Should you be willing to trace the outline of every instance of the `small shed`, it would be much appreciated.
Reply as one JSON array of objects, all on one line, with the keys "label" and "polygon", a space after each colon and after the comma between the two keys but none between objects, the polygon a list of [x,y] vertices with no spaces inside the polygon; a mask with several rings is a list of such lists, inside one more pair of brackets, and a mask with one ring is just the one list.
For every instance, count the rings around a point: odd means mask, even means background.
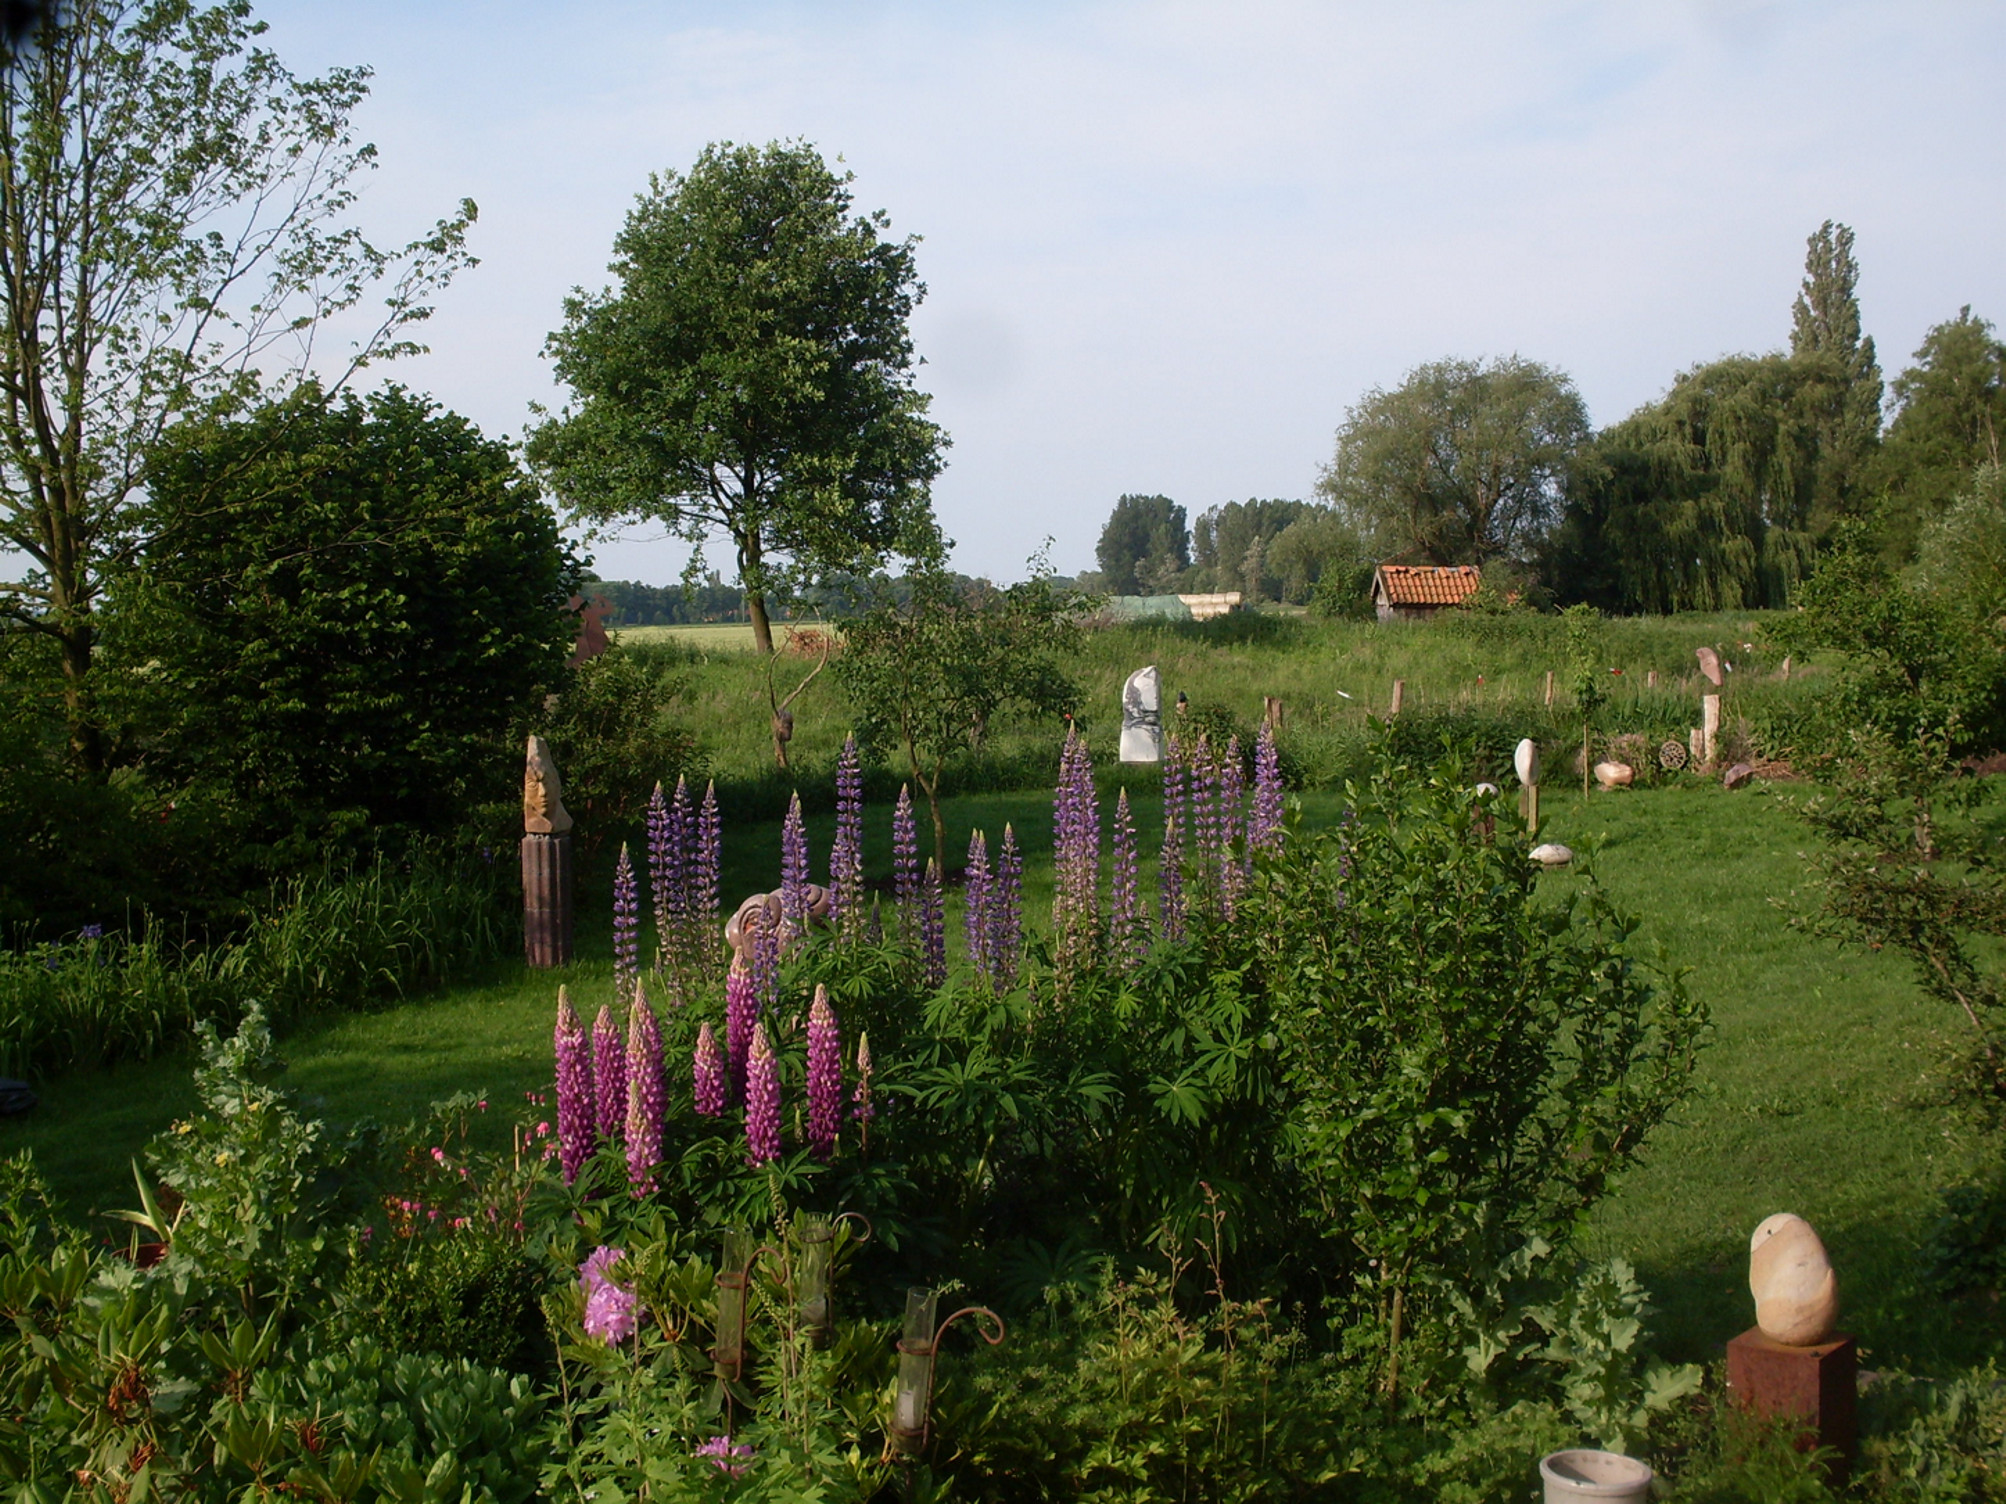
[{"label": "small shed", "polygon": [[1372,597],[1378,620],[1427,620],[1444,607],[1459,605],[1480,588],[1482,571],[1476,566],[1418,566],[1381,563],[1374,571]]}]

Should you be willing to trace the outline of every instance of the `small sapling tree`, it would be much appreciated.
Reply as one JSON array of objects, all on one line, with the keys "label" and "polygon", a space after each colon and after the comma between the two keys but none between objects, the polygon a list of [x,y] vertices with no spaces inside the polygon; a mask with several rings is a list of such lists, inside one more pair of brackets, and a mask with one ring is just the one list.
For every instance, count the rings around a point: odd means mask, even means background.
[{"label": "small sapling tree", "polygon": [[944,571],[930,568],[913,575],[907,603],[882,602],[848,625],[837,671],[860,714],[859,729],[869,743],[900,748],[911,776],[929,801],[936,860],[946,871],[946,833],[939,795],[944,765],[956,752],[977,747],[990,719],[1006,706],[1055,717],[1068,708],[1076,690],[1061,665],[1075,642],[1081,598],[1060,590],[1043,574],[1003,590],[982,586],[963,593]]}]

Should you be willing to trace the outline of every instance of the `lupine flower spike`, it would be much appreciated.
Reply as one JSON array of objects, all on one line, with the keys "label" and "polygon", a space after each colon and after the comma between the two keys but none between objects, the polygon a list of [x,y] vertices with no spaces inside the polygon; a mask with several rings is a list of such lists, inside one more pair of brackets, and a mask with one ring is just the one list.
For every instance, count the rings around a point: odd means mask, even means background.
[{"label": "lupine flower spike", "polygon": [[798,791],[792,798],[783,824],[782,843],[782,923],[798,935],[805,935],[807,928],[806,893],[809,871],[807,838]]},{"label": "lupine flower spike", "polygon": [[627,846],[623,843],[616,868],[614,884],[614,952],[616,999],[623,1003],[632,996],[638,974],[638,935],[639,905],[635,879]]},{"label": "lupine flower spike", "polygon": [[560,987],[554,1041],[560,1162],[563,1179],[568,1186],[573,1183],[593,1149],[595,1107],[592,1070],[586,1033],[569,999],[568,988]]},{"label": "lupine flower spike", "polygon": [[1184,937],[1183,852],[1185,829],[1185,768],[1181,748],[1176,736],[1167,739],[1162,767],[1163,781],[1164,832],[1159,864],[1159,923],[1164,939],[1176,941]]},{"label": "lupine flower spike", "polygon": [[714,782],[709,783],[698,816],[698,839],[691,902],[693,924],[700,943],[697,953],[706,975],[714,975],[721,948],[719,913],[721,844],[721,825]]},{"label": "lupine flower spike", "polygon": [[991,930],[991,880],[985,835],[979,830],[971,834],[965,876],[965,902],[964,927],[968,960],[978,976],[994,985],[993,964],[990,954]]},{"label": "lupine flower spike", "polygon": [[[1245,877],[1244,852],[1244,811],[1245,779],[1239,740],[1236,735],[1230,738],[1220,766],[1220,788],[1218,805],[1220,814],[1220,889],[1222,918],[1230,924]],[[1236,853],[1236,844],[1243,849]]]},{"label": "lupine flower spike", "polygon": [[668,818],[672,881],[669,926],[662,939],[670,954],[672,971],[677,983],[677,1003],[683,1001],[685,992],[694,989],[695,971],[701,964],[701,920],[694,907],[698,860],[697,818],[691,802],[686,779],[679,777]]},{"label": "lupine flower spike", "polygon": [[921,887],[916,830],[909,787],[902,785],[893,818],[894,893],[898,919],[899,943],[909,952],[917,952],[922,945],[921,922]]},{"label": "lupine flower spike", "polygon": [[837,1018],[829,1002],[826,987],[818,983],[810,1010],[807,1034],[807,1093],[809,1113],[808,1139],[817,1158],[827,1162],[835,1153],[843,1110],[841,1041]]},{"label": "lupine flower spike", "polygon": [[1273,727],[1265,724],[1257,744],[1252,808],[1248,833],[1249,851],[1274,851],[1280,847],[1284,807],[1284,794]]},{"label": "lupine flower spike", "polygon": [[989,903],[991,931],[989,949],[992,972],[999,991],[1015,984],[1019,961],[1022,933],[1022,859],[1011,824],[1006,823]]},{"label": "lupine flower spike", "polygon": [[749,1161],[756,1167],[778,1159],[780,1151],[780,1087],[777,1060],[763,1023],[754,1027],[747,1074],[746,1130]]},{"label": "lupine flower spike", "polygon": [[1139,888],[1134,825],[1124,788],[1119,794],[1113,821],[1112,844],[1111,910],[1108,936],[1110,960],[1115,967],[1124,971],[1131,969],[1147,953],[1149,942],[1147,920],[1142,908]]},{"label": "lupine flower spike", "polygon": [[759,1012],[759,1001],[755,979],[747,965],[735,962],[728,973],[726,983],[726,1060],[731,1103],[743,1101],[745,1075],[753,1028]]},{"label": "lupine flower spike", "polygon": [[657,1019],[642,987],[637,983],[630,1017],[627,1055],[629,1072],[626,1144],[630,1185],[636,1198],[655,1190],[655,1172],[661,1161],[664,1097],[662,1048]]},{"label": "lupine flower spike", "polygon": [[922,900],[922,956],[925,985],[931,989],[944,985],[946,978],[944,915],[944,901],[941,872],[937,863],[930,857],[927,862]]},{"label": "lupine flower spike", "polygon": [[1093,962],[1099,943],[1099,821],[1090,760],[1084,742],[1070,728],[1062,756],[1059,788],[1055,800],[1055,890],[1054,923],[1057,941],[1057,964],[1061,978],[1069,978]]},{"label": "lupine flower spike", "polygon": [[674,838],[669,806],[661,785],[657,781],[647,803],[645,828],[650,890],[657,940],[656,970],[658,975],[674,966],[681,881],[679,868],[681,853]]},{"label": "lupine flower spike", "polygon": [[694,1106],[698,1114],[709,1117],[722,1117],[726,1111],[727,1091],[727,1069],[725,1061],[709,1022],[701,1024],[695,1048],[693,1066]]},{"label": "lupine flower spike", "polygon": [[593,1071],[596,1094],[596,1118],[599,1135],[610,1141],[619,1142],[626,1112],[627,1084],[626,1057],[622,1034],[610,1005],[603,1004],[592,1029]]},{"label": "lupine flower spike", "polygon": [[601,1245],[580,1265],[580,1285],[586,1297],[583,1324],[587,1334],[611,1346],[617,1346],[632,1336],[637,1328],[637,1298],[631,1289],[620,1284],[613,1277],[613,1268],[626,1257],[620,1248]]},{"label": "lupine flower spike", "polygon": [[843,939],[852,941],[862,934],[865,922],[862,838],[863,806],[860,762],[854,736],[847,737],[837,767],[837,819],[830,860],[830,885],[831,917]]},{"label": "lupine flower spike", "polygon": [[861,1125],[861,1142],[867,1145],[868,1125],[876,1115],[872,1091],[873,1067],[867,1032],[859,1035],[856,1057],[857,1084],[852,1094],[852,1119]]}]

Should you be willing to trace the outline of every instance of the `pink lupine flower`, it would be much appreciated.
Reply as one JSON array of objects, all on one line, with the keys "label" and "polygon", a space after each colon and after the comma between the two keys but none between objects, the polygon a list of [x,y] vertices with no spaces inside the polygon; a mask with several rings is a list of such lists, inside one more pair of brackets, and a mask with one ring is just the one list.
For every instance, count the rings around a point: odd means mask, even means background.
[{"label": "pink lupine flower", "polygon": [[749,1056],[746,1093],[746,1130],[749,1161],[756,1166],[776,1161],[780,1153],[780,1087],[777,1060],[763,1024],[755,1024]]}]

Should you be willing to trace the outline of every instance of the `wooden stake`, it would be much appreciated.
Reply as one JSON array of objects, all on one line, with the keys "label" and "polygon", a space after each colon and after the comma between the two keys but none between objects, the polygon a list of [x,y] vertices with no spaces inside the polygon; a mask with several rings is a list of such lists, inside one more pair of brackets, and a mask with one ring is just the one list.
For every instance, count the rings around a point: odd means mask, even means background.
[{"label": "wooden stake", "polygon": [[1397,716],[1401,711],[1404,692],[1404,679],[1395,679],[1393,682],[1389,715]]},{"label": "wooden stake", "polygon": [[1554,672],[1550,670],[1545,672],[1544,691],[1544,703],[1547,708],[1551,708],[1554,698]]}]

